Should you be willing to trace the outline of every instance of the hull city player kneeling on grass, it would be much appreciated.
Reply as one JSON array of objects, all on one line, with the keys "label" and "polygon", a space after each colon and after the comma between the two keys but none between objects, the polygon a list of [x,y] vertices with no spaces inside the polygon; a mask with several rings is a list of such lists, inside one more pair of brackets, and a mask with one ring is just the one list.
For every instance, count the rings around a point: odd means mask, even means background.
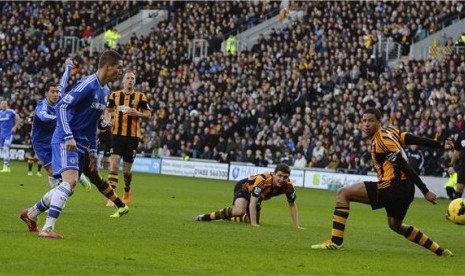
[{"label": "hull city player kneeling on grass", "polygon": [[296,198],[296,192],[293,184],[289,181],[290,169],[288,165],[284,164],[278,164],[273,173],[265,173],[251,176],[236,183],[234,189],[233,208],[226,208],[206,214],[202,214],[197,217],[197,221],[228,220],[249,223],[253,226],[259,226],[260,218],[261,202],[282,194],[286,195],[290,210],[293,226],[299,229],[304,229],[299,225],[298,212],[297,206],[295,202]]},{"label": "hull city player kneeling on grass", "polygon": [[381,128],[381,112],[377,109],[367,109],[364,113],[362,119],[363,132],[371,139],[371,156],[377,172],[379,182],[361,182],[338,189],[333,219],[332,239],[310,247],[314,249],[336,250],[343,248],[343,238],[346,224],[350,211],[350,202],[357,202],[371,205],[372,209],[385,208],[390,229],[403,236],[414,243],[422,246],[439,256],[453,256],[451,251],[440,246],[417,228],[402,222],[414,197],[415,185],[419,188],[427,201],[436,204],[436,194],[430,191],[407,161],[403,146],[412,144],[430,147],[453,149],[452,141],[448,140],[442,142],[420,137],[389,127]]}]

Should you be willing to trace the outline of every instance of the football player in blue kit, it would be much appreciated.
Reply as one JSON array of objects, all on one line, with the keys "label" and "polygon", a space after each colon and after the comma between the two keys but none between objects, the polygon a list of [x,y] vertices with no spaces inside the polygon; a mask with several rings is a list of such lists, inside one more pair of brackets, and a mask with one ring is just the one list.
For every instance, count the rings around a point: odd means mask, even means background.
[{"label": "football player in blue kit", "polygon": [[18,115],[14,110],[10,109],[7,101],[3,99],[0,103],[0,147],[2,151],[3,157],[3,168],[0,173],[8,173],[11,171],[10,166],[9,149],[11,144],[13,140],[13,136],[18,128],[21,121]]},{"label": "football player in blue kit", "polygon": [[[98,121],[105,108],[110,90],[106,85],[120,74],[122,59],[121,55],[114,51],[110,50],[105,52],[100,56],[97,73],[84,77],[56,104],[55,111],[57,123],[51,140],[52,156],[52,169],[54,175],[61,175],[62,181],[60,185],[47,192],[37,204],[21,213],[21,217],[28,225],[30,231],[39,231],[39,236],[58,239],[63,237],[54,232],[55,223],[63,209],[68,197],[72,194],[74,188],[81,174],[86,174],[104,196],[114,201],[118,209],[111,217],[119,218],[130,210],[117,196],[105,180],[101,178],[98,172],[96,163],[97,157],[97,131]],[[37,226],[37,216],[49,208],[49,212],[45,223],[40,232]]]}]

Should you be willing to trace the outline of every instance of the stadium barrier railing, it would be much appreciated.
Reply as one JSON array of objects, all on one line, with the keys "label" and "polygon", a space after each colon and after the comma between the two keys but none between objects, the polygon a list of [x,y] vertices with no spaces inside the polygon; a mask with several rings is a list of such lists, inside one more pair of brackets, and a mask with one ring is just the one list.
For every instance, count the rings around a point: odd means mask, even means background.
[{"label": "stadium barrier railing", "polygon": [[[185,160],[179,157],[167,157],[157,158],[143,157],[137,156],[131,169],[135,172],[201,178],[235,181],[245,178],[249,176],[274,170],[275,165],[270,165],[267,167],[258,167],[250,163],[235,162],[227,163],[220,163],[214,160],[195,159]],[[368,175],[361,175],[337,172],[336,170],[309,168],[292,168],[290,178],[296,187],[319,189],[334,191],[341,187],[364,181],[377,181],[376,175],[372,173]],[[448,198],[444,186],[447,179],[443,177],[421,176],[421,178],[431,191],[435,193],[440,198]],[[25,145],[12,144],[10,150],[10,160],[16,160],[25,161],[31,148],[32,147]],[[415,197],[423,198],[423,196],[420,191],[416,187]],[[0,158],[3,159],[3,157],[0,152]],[[98,158],[102,158],[101,154]]]}]

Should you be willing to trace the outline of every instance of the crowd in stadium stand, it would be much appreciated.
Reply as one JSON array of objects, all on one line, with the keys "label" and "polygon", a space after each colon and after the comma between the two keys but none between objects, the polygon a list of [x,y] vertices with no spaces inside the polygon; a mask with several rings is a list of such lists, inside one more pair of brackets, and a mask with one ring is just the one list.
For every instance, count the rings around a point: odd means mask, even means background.
[{"label": "crowd in stadium stand", "polygon": [[[196,61],[187,60],[187,47],[191,38],[211,38],[231,32],[235,26],[276,8],[276,2],[236,7],[237,2],[198,2],[170,8],[170,19],[161,23],[149,36],[141,37],[133,34],[129,43],[116,49],[124,55],[125,67],[135,71],[138,82],[138,89],[145,92],[153,109],[152,119],[143,123],[143,137],[139,152],[153,156],[189,156],[193,158],[215,159],[220,162],[241,161],[263,166],[280,162],[302,167],[329,168],[363,174],[372,169],[366,141],[358,127],[361,111],[369,105],[382,109],[384,122],[406,131],[436,139],[444,139],[460,131],[464,124],[465,98],[465,58],[451,51],[440,57],[433,56],[425,60],[407,60],[392,69],[373,54],[372,47],[381,37],[390,37],[407,47],[423,27],[433,32],[439,21],[462,10],[461,2],[381,2],[296,2],[296,7],[305,11],[304,20],[275,30],[267,37],[261,37],[251,50],[232,55],[216,52]],[[24,119],[30,114],[41,95],[44,80],[59,78],[63,69],[62,64],[67,54],[58,42],[68,26],[79,25],[78,31],[85,31],[86,27],[78,18],[91,15],[96,20],[110,20],[112,14],[88,14],[84,12],[101,2],[79,2],[68,9],[51,9],[43,2],[10,5],[1,3],[0,49],[0,96],[11,99],[11,108],[16,109]],[[421,173],[441,176],[449,155],[440,150],[420,149],[426,158]],[[78,54],[79,64],[74,68],[70,83],[95,70],[98,53],[84,50]],[[16,141],[29,142],[27,124],[15,137]],[[62,21],[63,16],[76,14],[77,18]],[[112,87],[121,87],[117,81]],[[112,5],[114,1],[101,3]]]}]

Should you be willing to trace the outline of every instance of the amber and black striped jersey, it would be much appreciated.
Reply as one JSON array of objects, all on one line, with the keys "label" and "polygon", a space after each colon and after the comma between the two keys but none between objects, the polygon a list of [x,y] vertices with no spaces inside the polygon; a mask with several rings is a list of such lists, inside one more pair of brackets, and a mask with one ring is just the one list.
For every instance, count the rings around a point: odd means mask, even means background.
[{"label": "amber and black striped jersey", "polygon": [[147,101],[146,95],[139,91],[124,92],[123,90],[117,90],[119,91],[112,92],[109,98],[107,107],[109,112],[112,113],[113,117],[112,134],[115,135],[133,137],[141,137],[140,122],[140,117],[130,116],[126,113],[129,108],[133,108],[140,112],[147,114],[151,114],[151,109]]},{"label": "amber and black striped jersey", "polygon": [[35,114],[34,110],[33,112],[30,113],[25,120],[26,133],[28,133],[32,135],[33,121]]},{"label": "amber and black striped jersey", "polygon": [[394,180],[404,180],[408,178],[392,161],[399,154],[408,162],[407,157],[403,148],[405,144],[405,138],[406,132],[400,133],[400,131],[391,127],[382,128],[377,131],[372,138],[371,143],[371,152],[372,160],[376,168],[378,178],[381,186],[378,188],[384,188],[390,186],[390,182]]},{"label": "amber and black striped jersey", "polygon": [[242,191],[250,193],[253,197],[259,197],[259,201],[266,200],[278,195],[285,194],[287,198],[288,202],[294,202],[296,198],[295,188],[293,184],[289,182],[288,184],[281,187],[276,187],[272,185],[273,178],[272,173],[265,173],[251,176],[240,182],[243,182],[242,187]]}]

